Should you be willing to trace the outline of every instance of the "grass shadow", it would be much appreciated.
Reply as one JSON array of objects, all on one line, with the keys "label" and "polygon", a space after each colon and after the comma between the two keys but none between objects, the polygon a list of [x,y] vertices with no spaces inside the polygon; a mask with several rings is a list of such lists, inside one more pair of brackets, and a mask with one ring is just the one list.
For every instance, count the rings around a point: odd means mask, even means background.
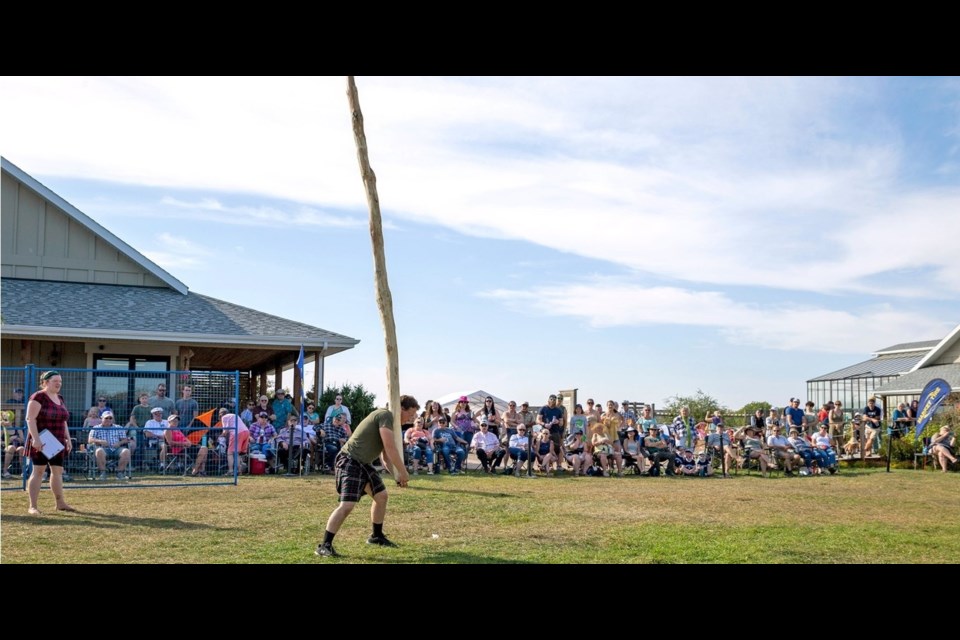
[{"label": "grass shadow", "polygon": [[126,516],[85,511],[79,511],[69,516],[61,515],[56,516],[46,515],[35,516],[31,515],[12,515],[4,516],[4,522],[21,523],[28,523],[33,526],[78,526],[86,528],[102,528],[109,529],[125,527],[144,527],[154,529],[164,529],[188,531],[241,531],[234,527],[222,527],[201,523],[189,522],[173,518],[158,518]]}]

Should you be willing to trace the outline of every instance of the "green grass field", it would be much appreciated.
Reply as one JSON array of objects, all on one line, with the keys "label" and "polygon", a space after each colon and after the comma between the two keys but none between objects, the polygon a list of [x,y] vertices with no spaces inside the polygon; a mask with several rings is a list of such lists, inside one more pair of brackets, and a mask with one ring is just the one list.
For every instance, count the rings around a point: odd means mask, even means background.
[{"label": "green grass field", "polygon": [[213,486],[67,490],[67,499],[80,513],[55,513],[52,493],[45,488],[40,499],[41,516],[28,516],[26,494],[20,491],[2,491],[1,563],[408,563],[412,564],[477,563],[858,563],[956,563],[960,558],[960,474],[901,470],[857,469],[831,476],[802,478],[739,476],[732,478],[550,478],[522,479],[473,473],[463,476],[416,476],[405,490],[388,482],[390,495],[385,532],[401,546],[395,550],[368,546],[370,499],[364,497],[334,541],[342,559],[319,558],[312,554],[337,499],[332,477],[245,476],[238,486]]}]

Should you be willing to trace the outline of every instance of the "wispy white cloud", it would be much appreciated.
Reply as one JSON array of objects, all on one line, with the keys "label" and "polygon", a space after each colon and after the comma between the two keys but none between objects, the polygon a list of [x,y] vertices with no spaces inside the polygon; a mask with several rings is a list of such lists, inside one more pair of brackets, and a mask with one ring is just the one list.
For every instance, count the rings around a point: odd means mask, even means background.
[{"label": "wispy white cloud", "polygon": [[149,249],[143,251],[145,256],[165,269],[169,269],[173,267],[193,270],[207,266],[210,262],[209,257],[210,253],[209,249],[184,237],[176,236],[167,232],[161,232],[156,236]]},{"label": "wispy white cloud", "polygon": [[[912,181],[906,123],[885,98],[891,82],[924,91],[948,117],[943,136],[957,138],[960,84],[953,79],[813,78],[358,78],[370,154],[386,223],[426,222],[478,237],[520,239],[681,282],[765,287],[827,293],[873,291],[877,275],[906,268],[924,270],[933,285],[892,287],[887,296],[949,298],[960,293],[960,251],[932,249],[922,230],[935,229],[941,243],[960,234],[960,188]],[[330,211],[366,211],[342,78],[9,78],[4,78],[3,122],[43,121],[43,126],[5,128],[5,153],[33,173],[77,176],[130,183],[249,194],[315,205],[287,211],[272,207],[225,207],[215,199],[184,204],[183,211],[227,224],[256,225],[278,222],[318,226],[360,226],[366,219]],[[942,177],[956,161],[956,152],[945,151],[929,172]]]},{"label": "wispy white cloud", "polygon": [[919,310],[902,311],[883,304],[839,310],[814,305],[741,303],[719,291],[699,291],[666,286],[651,287],[615,278],[598,278],[593,281],[561,286],[546,286],[529,289],[498,289],[481,292],[481,297],[500,301],[519,312],[528,312],[531,300],[537,300],[536,313],[579,318],[593,327],[669,325],[715,327],[729,343],[789,351],[816,351],[840,353],[867,353],[884,345],[913,340],[935,339],[946,335],[956,324],[930,317]]}]

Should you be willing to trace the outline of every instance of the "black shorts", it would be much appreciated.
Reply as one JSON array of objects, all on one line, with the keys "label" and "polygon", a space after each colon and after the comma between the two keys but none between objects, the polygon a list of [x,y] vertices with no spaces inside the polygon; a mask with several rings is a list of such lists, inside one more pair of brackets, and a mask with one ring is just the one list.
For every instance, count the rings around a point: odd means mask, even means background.
[{"label": "black shorts", "polygon": [[63,450],[51,458],[48,459],[41,451],[34,450],[31,446],[30,453],[30,457],[34,465],[43,467],[48,465],[62,467],[64,466],[64,455],[67,450]]}]

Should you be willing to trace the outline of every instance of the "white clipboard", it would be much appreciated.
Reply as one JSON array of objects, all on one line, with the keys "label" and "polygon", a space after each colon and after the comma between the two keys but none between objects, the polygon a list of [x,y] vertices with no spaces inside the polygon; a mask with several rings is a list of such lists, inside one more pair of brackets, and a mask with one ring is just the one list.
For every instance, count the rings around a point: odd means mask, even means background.
[{"label": "white clipboard", "polygon": [[42,446],[41,451],[48,459],[52,458],[65,449],[65,447],[47,428],[39,432],[39,438]]}]

